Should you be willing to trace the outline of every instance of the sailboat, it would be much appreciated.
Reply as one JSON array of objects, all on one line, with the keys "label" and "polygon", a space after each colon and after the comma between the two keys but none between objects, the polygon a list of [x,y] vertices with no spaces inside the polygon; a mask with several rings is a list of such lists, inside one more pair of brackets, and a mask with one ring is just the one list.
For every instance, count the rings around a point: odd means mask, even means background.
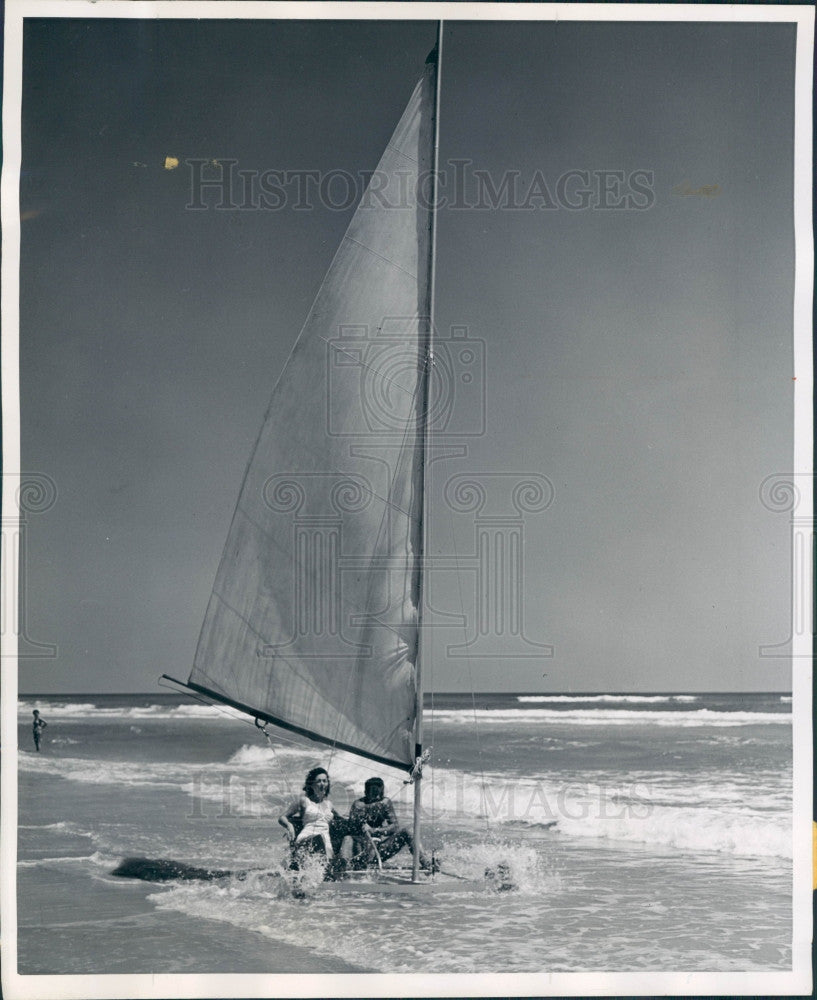
[{"label": "sailboat", "polygon": [[234,708],[257,721],[407,772],[414,789],[412,882],[422,881],[419,858],[423,748],[422,621],[426,528],[426,457],[429,451],[436,238],[435,200],[439,142],[439,109],[442,23],[435,46],[347,230],[276,385],[245,474],[187,682],[162,675],[181,690]]}]

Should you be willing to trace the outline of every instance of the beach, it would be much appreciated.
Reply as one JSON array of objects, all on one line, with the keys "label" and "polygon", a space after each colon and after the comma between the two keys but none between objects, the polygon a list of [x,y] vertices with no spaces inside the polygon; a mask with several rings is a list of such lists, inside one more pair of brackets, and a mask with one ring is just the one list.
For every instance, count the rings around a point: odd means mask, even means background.
[{"label": "beach", "polygon": [[[306,770],[317,763],[329,767],[334,807],[345,814],[369,774],[380,773],[402,819],[408,821],[411,789],[396,770],[269,733],[270,739],[233,712],[170,695],[25,696],[19,705],[18,963],[21,974],[141,972],[358,972],[758,971],[791,969],[791,703],[786,692],[763,695],[476,695],[437,695],[427,712],[433,766],[424,780],[424,845],[438,853],[445,871],[479,882],[474,892],[369,898],[320,892],[295,900],[278,873],[286,852],[277,817],[297,795]],[[153,883],[115,877],[111,873],[124,857],[148,857],[243,873],[218,880]],[[510,864],[516,889],[500,894],[478,880],[500,860]],[[49,724],[40,754],[34,753],[29,721],[36,706]]]}]

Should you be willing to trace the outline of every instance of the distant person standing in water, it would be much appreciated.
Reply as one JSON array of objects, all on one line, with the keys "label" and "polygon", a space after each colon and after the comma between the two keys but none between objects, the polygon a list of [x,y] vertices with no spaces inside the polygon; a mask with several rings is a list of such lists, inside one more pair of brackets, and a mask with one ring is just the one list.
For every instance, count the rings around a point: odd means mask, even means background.
[{"label": "distant person standing in water", "polygon": [[36,751],[39,752],[42,735],[42,730],[47,727],[47,723],[40,716],[39,710],[33,710],[33,717],[32,732]]}]

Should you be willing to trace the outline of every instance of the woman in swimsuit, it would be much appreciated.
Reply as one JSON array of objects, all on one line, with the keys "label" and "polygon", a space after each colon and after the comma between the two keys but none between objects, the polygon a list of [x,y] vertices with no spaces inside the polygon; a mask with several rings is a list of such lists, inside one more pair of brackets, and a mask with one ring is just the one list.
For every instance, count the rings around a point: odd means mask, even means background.
[{"label": "woman in swimsuit", "polygon": [[327,860],[327,875],[334,872],[335,853],[330,832],[330,824],[334,825],[331,833],[336,834],[337,821],[345,822],[335,811],[329,798],[330,782],[328,773],[323,767],[315,767],[308,772],[303,788],[303,793],[279,819],[279,823],[286,831],[291,847],[292,855],[289,868],[298,870],[307,856],[314,854],[323,854]]}]

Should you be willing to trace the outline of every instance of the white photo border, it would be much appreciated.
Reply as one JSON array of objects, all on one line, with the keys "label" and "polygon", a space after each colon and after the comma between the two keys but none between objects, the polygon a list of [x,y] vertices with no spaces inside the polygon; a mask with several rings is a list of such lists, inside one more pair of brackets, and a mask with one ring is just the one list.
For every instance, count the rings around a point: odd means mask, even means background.
[{"label": "white photo border", "polygon": [[[255,19],[507,21],[542,20],[581,21],[775,22],[797,24],[795,84],[794,201],[796,275],[794,302],[795,429],[792,473],[813,484],[813,370],[812,95],[814,7],[797,5],[450,3],[264,2],[234,0],[6,0],[3,99],[2,236],[2,458],[5,483],[20,475],[19,317],[21,114],[24,18]],[[19,975],[17,970],[16,881],[17,793],[16,707],[17,699],[17,636],[2,634],[2,818],[0,828],[2,959],[3,990],[8,1000],[71,998],[259,997],[645,995],[806,995],[812,992],[812,801],[811,636],[793,627],[792,704],[794,759],[793,941],[791,972],[711,973],[696,972],[491,974],[285,974],[237,974]],[[19,517],[16,490],[2,490],[2,530],[13,533]],[[813,517],[813,489],[802,489],[797,519]],[[10,560],[5,560],[3,591],[17,591]],[[812,588],[812,577],[791,584]],[[807,593],[805,607],[812,607],[812,594]]]}]

